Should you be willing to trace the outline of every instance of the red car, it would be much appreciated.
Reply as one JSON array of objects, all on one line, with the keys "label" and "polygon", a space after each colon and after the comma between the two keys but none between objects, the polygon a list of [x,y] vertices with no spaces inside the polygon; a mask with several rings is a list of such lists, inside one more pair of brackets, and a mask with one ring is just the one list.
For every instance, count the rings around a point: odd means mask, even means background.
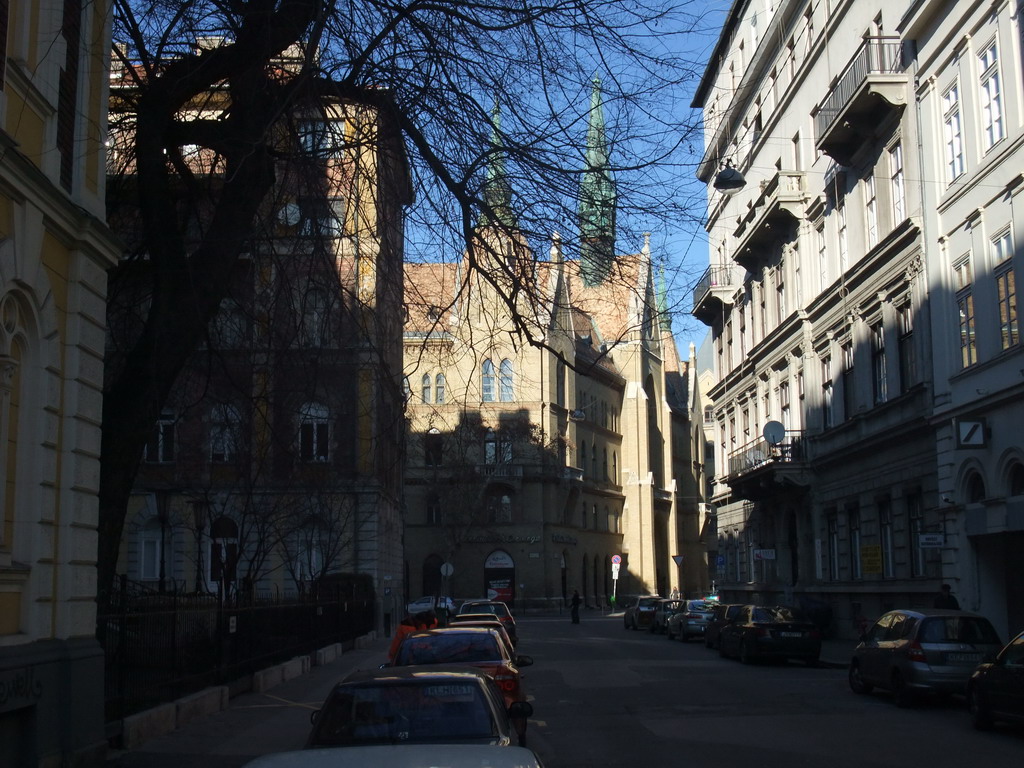
[{"label": "red car", "polygon": [[[501,689],[508,707],[517,702],[526,702],[520,669],[533,663],[532,657],[522,655],[512,656],[496,630],[480,627],[450,627],[415,633],[405,638],[398,650],[393,666],[452,664],[463,664],[477,668],[489,675]],[[516,718],[515,724],[521,746],[525,746],[526,718]]]},{"label": "red car", "polygon": [[505,602],[498,601],[472,600],[464,603],[459,607],[458,615],[487,613],[496,616],[505,626],[507,632],[514,643],[518,642],[515,619]]}]

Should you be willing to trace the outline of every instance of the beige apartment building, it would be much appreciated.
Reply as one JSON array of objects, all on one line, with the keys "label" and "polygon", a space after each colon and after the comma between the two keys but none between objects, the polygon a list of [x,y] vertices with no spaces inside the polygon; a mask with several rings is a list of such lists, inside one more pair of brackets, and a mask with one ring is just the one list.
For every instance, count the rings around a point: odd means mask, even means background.
[{"label": "beige apartment building", "polygon": [[755,2],[734,2],[694,102],[705,117],[706,151],[698,176],[708,183],[710,264],[695,291],[693,313],[711,328],[716,382],[711,389],[716,471],[712,490],[718,525],[717,571],[723,599],[802,604],[839,636],[855,637],[866,623],[888,608],[930,606],[941,583],[950,582],[963,607],[987,614],[1005,636],[1020,627],[1021,580],[1006,565],[1021,546],[1022,450],[1010,432],[1022,420],[1019,334],[1017,330],[1013,200],[1020,181],[1013,161],[1022,138],[1020,16],[1014,4],[949,6],[904,2]]},{"label": "beige apartment building", "polygon": [[[581,200],[583,250],[580,260],[566,260],[557,234],[545,259],[536,258],[515,228],[501,167],[492,167],[486,194],[491,211],[481,219],[476,242],[459,264],[406,264],[405,364],[408,431],[405,506],[406,591],[409,597],[446,593],[458,598],[493,597],[520,608],[562,606],[577,588],[588,606],[608,606],[636,594],[678,591],[700,595],[707,586],[707,568],[699,542],[701,523],[690,453],[691,423],[687,361],[680,361],[659,309],[649,238],[637,254],[615,253],[614,196],[601,129],[603,118],[598,94],[592,102],[588,171]],[[486,265],[487,279],[469,269],[469,258]]]},{"label": "beige apartment building", "polygon": [[100,765],[105,757],[103,652],[95,639],[99,456],[107,271],[116,260],[117,246],[104,222],[104,142],[110,3],[66,4],[63,16],[49,4],[12,0],[0,8],[0,279],[0,663],[0,764],[24,766]]}]

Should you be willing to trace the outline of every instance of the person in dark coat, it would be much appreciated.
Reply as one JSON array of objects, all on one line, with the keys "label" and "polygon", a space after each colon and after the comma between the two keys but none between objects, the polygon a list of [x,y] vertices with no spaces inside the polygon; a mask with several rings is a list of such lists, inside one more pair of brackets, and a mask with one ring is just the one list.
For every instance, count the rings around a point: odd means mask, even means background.
[{"label": "person in dark coat", "polygon": [[388,654],[388,664],[393,663],[402,642],[408,635],[421,631],[435,628],[438,624],[435,611],[429,610],[405,617],[397,627]]},{"label": "person in dark coat", "polygon": [[933,607],[943,609],[948,609],[959,610],[960,606],[958,600],[951,592],[951,586],[948,584],[942,584],[940,590],[934,601]]},{"label": "person in dark coat", "polygon": [[580,617],[579,613],[581,602],[581,598],[578,591],[574,589],[573,595],[570,602],[571,608],[571,623],[576,624],[580,624]]}]

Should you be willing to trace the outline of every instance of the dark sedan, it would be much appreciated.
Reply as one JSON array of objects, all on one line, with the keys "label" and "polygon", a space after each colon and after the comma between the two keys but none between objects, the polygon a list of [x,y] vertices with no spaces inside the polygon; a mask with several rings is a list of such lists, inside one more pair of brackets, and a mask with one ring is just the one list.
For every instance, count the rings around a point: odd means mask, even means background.
[{"label": "dark sedan", "polygon": [[712,608],[711,615],[708,619],[704,637],[705,646],[712,649],[717,647],[721,629],[735,617],[743,606],[740,604],[729,604],[715,603]]},{"label": "dark sedan", "polygon": [[766,606],[744,605],[733,620],[722,626],[719,636],[719,655],[738,657],[742,663],[750,663],[761,658],[798,659],[808,664],[817,664],[821,649],[821,634],[819,628],[795,609],[781,606]]},{"label": "dark sedan", "polygon": [[968,705],[975,728],[986,731],[996,721],[1024,723],[1024,631],[1010,641],[997,655],[994,660],[982,663],[976,668],[968,682],[967,691]]}]

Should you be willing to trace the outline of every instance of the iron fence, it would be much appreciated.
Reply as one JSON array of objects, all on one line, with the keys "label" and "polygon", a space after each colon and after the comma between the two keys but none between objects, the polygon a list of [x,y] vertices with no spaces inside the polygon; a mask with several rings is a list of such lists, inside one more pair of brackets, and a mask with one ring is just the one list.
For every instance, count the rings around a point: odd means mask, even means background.
[{"label": "iron fence", "polygon": [[126,716],[211,686],[228,684],[257,670],[334,643],[352,644],[356,638],[370,631],[375,626],[374,601],[371,597],[352,598],[337,588],[306,595],[288,596],[272,593],[255,593],[227,596],[134,591],[124,584],[110,602],[110,609],[99,617],[98,635],[105,651],[105,714],[107,722],[116,722]]}]

